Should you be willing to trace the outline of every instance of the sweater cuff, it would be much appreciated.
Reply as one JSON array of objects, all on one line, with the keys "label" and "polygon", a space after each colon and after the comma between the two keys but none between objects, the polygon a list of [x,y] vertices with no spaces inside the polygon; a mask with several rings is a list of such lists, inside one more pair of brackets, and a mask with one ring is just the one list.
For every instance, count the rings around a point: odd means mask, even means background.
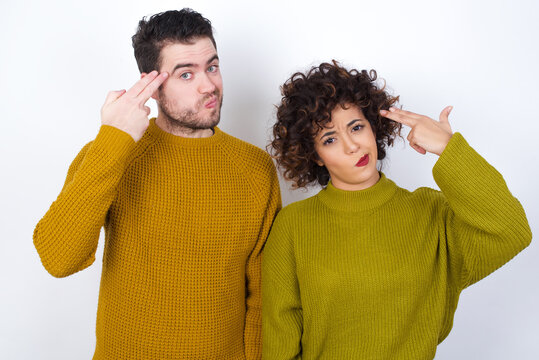
[{"label": "sweater cuff", "polygon": [[112,158],[119,161],[125,160],[127,156],[135,146],[136,143],[132,137],[127,133],[115,127],[108,125],[102,125],[92,145],[92,147],[98,148]]},{"label": "sweater cuff", "polygon": [[441,189],[448,186],[454,187],[456,183],[466,182],[467,178],[472,174],[479,173],[483,173],[481,168],[490,166],[467,142],[461,134],[457,132],[455,132],[446,147],[435,164],[432,171],[434,179]]}]

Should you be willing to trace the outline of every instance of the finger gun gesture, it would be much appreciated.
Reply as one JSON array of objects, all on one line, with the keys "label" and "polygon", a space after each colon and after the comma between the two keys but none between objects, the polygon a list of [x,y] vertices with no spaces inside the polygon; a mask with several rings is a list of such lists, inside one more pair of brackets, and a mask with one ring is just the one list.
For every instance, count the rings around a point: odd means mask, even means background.
[{"label": "finger gun gesture", "polygon": [[393,107],[388,110],[381,110],[380,114],[388,119],[398,122],[411,128],[407,138],[411,147],[421,154],[428,152],[440,155],[443,151],[451,138],[453,134],[448,119],[453,106],[447,106],[440,114],[438,121],[423,115],[418,114]]}]

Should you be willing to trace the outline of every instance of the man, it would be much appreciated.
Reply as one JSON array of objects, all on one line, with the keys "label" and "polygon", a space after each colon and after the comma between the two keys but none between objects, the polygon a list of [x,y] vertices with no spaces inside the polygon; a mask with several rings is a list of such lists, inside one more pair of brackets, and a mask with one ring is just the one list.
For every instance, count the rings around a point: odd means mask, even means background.
[{"label": "man", "polygon": [[[131,89],[109,93],[101,112],[102,125],[95,139],[84,147],[70,166],[65,184],[57,199],[34,229],[34,243],[44,266],[54,277],[65,277],[93,264],[101,226],[105,226],[105,249],[97,315],[95,359],[258,359],[261,355],[261,310],[260,279],[261,252],[273,219],[281,204],[277,177],[271,158],[261,150],[226,134],[217,128],[223,95],[219,62],[210,22],[190,9],[161,13],[140,21],[133,43],[141,78]],[[158,103],[158,117],[148,121],[149,108],[144,104],[151,96]]]}]

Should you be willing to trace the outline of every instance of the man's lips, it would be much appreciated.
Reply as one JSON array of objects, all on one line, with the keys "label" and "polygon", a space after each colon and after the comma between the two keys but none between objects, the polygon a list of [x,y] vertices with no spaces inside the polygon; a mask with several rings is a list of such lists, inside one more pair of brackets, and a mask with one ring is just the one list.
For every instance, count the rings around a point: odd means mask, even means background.
[{"label": "man's lips", "polygon": [[355,166],[357,167],[361,167],[367,165],[369,162],[369,158],[368,154],[365,154],[364,156],[360,158],[358,162],[357,162]]},{"label": "man's lips", "polygon": [[215,97],[210,98],[208,102],[206,102],[204,106],[207,108],[214,108],[216,106],[217,102],[217,96],[213,96]]}]

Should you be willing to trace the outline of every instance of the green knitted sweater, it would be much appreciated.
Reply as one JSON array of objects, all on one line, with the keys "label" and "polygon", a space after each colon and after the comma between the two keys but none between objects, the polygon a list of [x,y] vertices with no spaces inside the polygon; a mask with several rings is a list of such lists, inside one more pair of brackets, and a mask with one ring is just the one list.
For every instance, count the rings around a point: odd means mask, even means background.
[{"label": "green knitted sweater", "polygon": [[303,359],[433,359],[438,344],[449,334],[461,290],[483,278],[507,262],[531,242],[531,232],[522,206],[510,193],[501,175],[468,145],[460,134],[456,132],[433,168],[434,179],[442,191],[423,187],[411,192],[397,186],[383,175],[376,185],[363,191],[342,191],[330,184],[313,197],[287,206],[277,215],[264,251],[262,276],[263,316],[263,359]]}]

